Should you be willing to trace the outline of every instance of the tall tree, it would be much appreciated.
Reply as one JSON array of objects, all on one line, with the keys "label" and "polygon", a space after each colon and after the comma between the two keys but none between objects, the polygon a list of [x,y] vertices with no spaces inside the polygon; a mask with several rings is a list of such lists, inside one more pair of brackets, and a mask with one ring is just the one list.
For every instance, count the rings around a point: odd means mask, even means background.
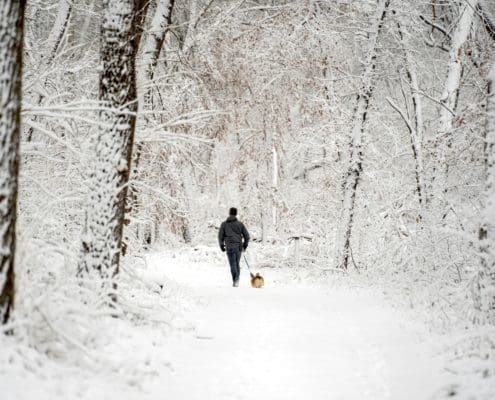
[{"label": "tall tree", "polygon": [[375,84],[375,76],[378,41],[386,16],[388,8],[390,4],[390,0],[381,0],[379,4],[377,16],[375,20],[375,25],[371,32],[370,41],[371,45],[367,54],[365,62],[365,68],[362,78],[362,84],[358,94],[354,114],[349,147],[349,152],[347,160],[348,166],[343,183],[343,194],[342,207],[339,226],[342,231],[338,233],[337,259],[338,267],[345,269],[349,268],[348,267],[350,252],[350,242],[353,228],[355,201],[358,186],[362,170],[363,146],[362,142],[366,123],[368,115],[369,106]]},{"label": "tall tree", "polygon": [[15,291],[15,280],[14,267],[16,236],[15,234],[18,184],[20,125],[22,65],[23,31],[25,0],[1,0],[0,5],[0,142],[0,237],[2,252],[0,259],[0,322],[5,323],[9,318],[14,303]]},{"label": "tall tree", "polygon": [[[438,182],[436,186],[444,193],[440,200],[440,205],[444,219],[447,214],[445,202],[448,190],[449,164],[446,159],[447,155],[453,144],[453,134],[460,89],[462,84],[461,80],[463,68],[462,61],[462,49],[469,37],[474,20],[475,12],[478,2],[477,0],[464,0],[457,5],[459,16],[453,30],[450,49],[449,50],[449,60],[441,99],[439,131],[435,146],[439,156],[439,163]],[[434,175],[433,179],[437,179]]]},{"label": "tall tree", "polygon": [[487,111],[486,136],[485,157],[486,167],[486,204],[480,233],[482,257],[482,264],[479,275],[479,292],[475,294],[479,297],[476,302],[479,308],[481,320],[488,323],[495,325],[495,63],[494,63],[489,77]]},{"label": "tall tree", "polygon": [[145,85],[148,85],[145,93],[144,102],[146,105],[151,104],[151,84],[159,57],[165,40],[166,34],[171,24],[172,12],[174,6],[175,0],[157,0],[155,12],[150,25],[149,32],[143,41],[142,50],[143,54],[142,57]]},{"label": "tall tree", "polygon": [[[40,76],[45,76],[41,83],[34,103],[38,106],[43,102],[44,94],[46,90],[47,79],[45,75],[59,51],[68,27],[72,11],[72,0],[59,0],[56,17],[45,44],[42,56],[39,63],[39,72]],[[27,134],[27,141],[31,141],[34,129],[30,127]]]},{"label": "tall tree", "polygon": [[461,50],[468,38],[472,26],[475,13],[475,8],[477,4],[477,0],[463,1],[459,6],[459,18],[454,30],[452,37],[452,43],[449,52],[449,60],[447,70],[447,74],[444,85],[441,101],[443,105],[440,109],[440,133],[451,136],[457,103],[458,96],[461,82],[462,68]]},{"label": "tall tree", "polygon": [[[138,65],[137,75],[139,88],[139,94],[140,108],[147,111],[153,110],[153,79],[160,55],[166,39],[166,35],[170,28],[175,0],[156,0],[156,6],[149,8],[148,12],[152,18],[147,32],[143,34],[142,40],[140,44],[140,61]],[[146,152],[146,145],[141,142],[137,141],[133,168],[131,176],[137,177],[139,173],[139,166],[142,159]],[[129,203],[128,212],[136,214],[140,208],[140,195],[135,185],[132,185],[129,195]],[[152,241],[152,227],[147,224],[143,230],[144,235],[141,235],[148,244]],[[149,118],[144,113],[143,123],[148,122]],[[138,224],[138,232],[142,229]]]},{"label": "tall tree", "polygon": [[99,115],[99,128],[95,147],[96,158],[89,176],[89,196],[85,218],[85,224],[82,239],[82,250],[79,265],[79,275],[96,271],[103,280],[110,280],[118,273],[125,211],[125,206],[135,128],[137,105],[135,67],[135,57],[141,34],[142,18],[147,0],[103,0],[100,47],[102,72],[100,76],[99,95],[103,108]]},{"label": "tall tree", "polygon": [[[411,54],[411,50],[408,48],[401,21],[397,21],[399,42],[404,54],[404,66],[410,90],[412,102],[412,110],[413,118],[411,118],[390,99],[386,98],[389,103],[399,114],[403,120],[410,134],[411,148],[415,165],[415,172],[416,190],[420,207],[424,206],[426,198],[425,193],[423,158],[423,136],[424,132],[423,111],[422,101],[419,88],[418,78]],[[392,12],[395,18],[396,14],[394,9]],[[418,215],[421,217],[421,213]]]}]

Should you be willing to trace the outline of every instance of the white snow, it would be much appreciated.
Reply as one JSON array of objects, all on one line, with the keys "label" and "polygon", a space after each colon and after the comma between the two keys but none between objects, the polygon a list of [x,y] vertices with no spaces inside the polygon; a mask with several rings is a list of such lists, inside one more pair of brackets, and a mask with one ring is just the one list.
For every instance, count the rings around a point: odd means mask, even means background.
[{"label": "white snow", "polygon": [[273,271],[261,271],[268,283],[262,290],[250,289],[246,271],[243,271],[241,288],[229,288],[229,274],[226,262],[213,265],[206,263],[183,264],[179,262],[165,267],[154,259],[152,265],[156,269],[163,269],[167,276],[194,289],[194,293],[204,303],[188,316],[198,324],[195,332],[188,337],[172,337],[167,342],[175,372],[166,381],[168,398],[205,399],[381,399],[426,399],[442,384],[441,365],[433,356],[429,345],[401,328],[399,315],[376,292],[360,289],[334,289],[280,283],[280,275]]},{"label": "white snow", "polygon": [[[94,369],[83,366],[66,368],[52,360],[38,361],[43,357],[25,349],[6,352],[0,360],[0,391],[2,400],[45,399],[188,399],[230,399],[336,399],[418,400],[428,399],[447,383],[442,371],[443,360],[435,356],[433,344],[426,331],[410,324],[407,318],[391,307],[380,293],[370,289],[294,284],[288,273],[266,268],[259,270],[266,279],[266,288],[250,289],[245,267],[241,274],[241,287],[232,288],[226,257],[216,249],[201,248],[157,253],[147,257],[147,267],[137,267],[136,271],[151,289],[163,283],[165,292],[173,289],[176,305],[168,304],[178,316],[170,327],[146,322],[133,324],[121,319],[109,319],[107,326],[114,339],[105,346],[105,362],[99,362]],[[3,338],[2,349],[8,348],[9,338]]]}]

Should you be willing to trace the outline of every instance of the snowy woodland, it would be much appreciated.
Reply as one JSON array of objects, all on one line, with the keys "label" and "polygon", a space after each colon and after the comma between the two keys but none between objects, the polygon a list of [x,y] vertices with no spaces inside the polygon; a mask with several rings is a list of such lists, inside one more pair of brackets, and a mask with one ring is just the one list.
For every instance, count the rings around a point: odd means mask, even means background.
[{"label": "snowy woodland", "polygon": [[[1,0],[0,7],[0,399],[169,399],[174,400],[215,399],[437,400],[444,399],[495,400],[495,0]],[[230,207],[236,207],[252,238],[245,254],[251,268],[265,277],[265,288],[251,288],[243,259],[240,288],[232,288],[227,258],[218,246],[218,230]]]}]

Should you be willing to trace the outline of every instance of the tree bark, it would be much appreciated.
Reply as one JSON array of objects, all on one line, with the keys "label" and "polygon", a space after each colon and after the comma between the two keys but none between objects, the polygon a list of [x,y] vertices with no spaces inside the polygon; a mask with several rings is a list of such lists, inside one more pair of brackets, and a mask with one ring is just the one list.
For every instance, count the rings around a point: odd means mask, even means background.
[{"label": "tree bark", "polygon": [[337,266],[344,269],[348,268],[350,252],[350,243],[353,227],[355,200],[362,170],[362,164],[363,152],[362,143],[369,105],[375,83],[374,73],[376,68],[376,63],[378,39],[383,26],[390,0],[381,0],[378,7],[379,11],[374,28],[371,35],[371,45],[365,63],[365,70],[362,79],[362,85],[357,96],[357,103],[354,112],[353,124],[351,134],[351,141],[349,146],[348,167],[343,184],[343,195],[341,215],[339,225],[343,231],[339,233],[337,251]]},{"label": "tree bark", "polygon": [[478,293],[475,294],[480,297],[475,302],[480,312],[480,322],[495,325],[495,62],[489,77],[487,109],[485,160],[486,162],[486,204],[483,217],[483,225],[480,231],[480,238],[482,257],[482,265],[479,273],[478,286]]},{"label": "tree bark", "polygon": [[16,223],[19,158],[21,96],[23,31],[25,0],[1,0],[0,5],[0,127],[0,221],[1,226],[0,237],[2,253],[0,257],[0,323],[7,323],[14,304],[15,294],[15,278],[14,269],[16,237],[15,229]]},{"label": "tree bark", "polygon": [[96,272],[103,281],[111,280],[118,272],[121,249],[126,197],[128,184],[135,127],[137,106],[135,70],[135,57],[141,33],[140,18],[146,0],[104,0],[101,30],[101,61],[102,69],[99,88],[99,98],[107,109],[100,112],[99,119],[99,129],[96,142],[94,167],[89,176],[89,196],[85,218],[85,224],[82,239],[82,249],[79,265],[79,276]]}]

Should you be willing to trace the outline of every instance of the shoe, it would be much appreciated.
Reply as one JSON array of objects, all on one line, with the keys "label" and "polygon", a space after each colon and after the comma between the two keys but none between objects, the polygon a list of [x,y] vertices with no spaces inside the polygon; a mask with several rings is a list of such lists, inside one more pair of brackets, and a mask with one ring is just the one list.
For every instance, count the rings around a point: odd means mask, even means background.
[{"label": "shoe", "polygon": [[239,281],[235,281],[233,284],[233,287],[238,287],[239,285]]}]

